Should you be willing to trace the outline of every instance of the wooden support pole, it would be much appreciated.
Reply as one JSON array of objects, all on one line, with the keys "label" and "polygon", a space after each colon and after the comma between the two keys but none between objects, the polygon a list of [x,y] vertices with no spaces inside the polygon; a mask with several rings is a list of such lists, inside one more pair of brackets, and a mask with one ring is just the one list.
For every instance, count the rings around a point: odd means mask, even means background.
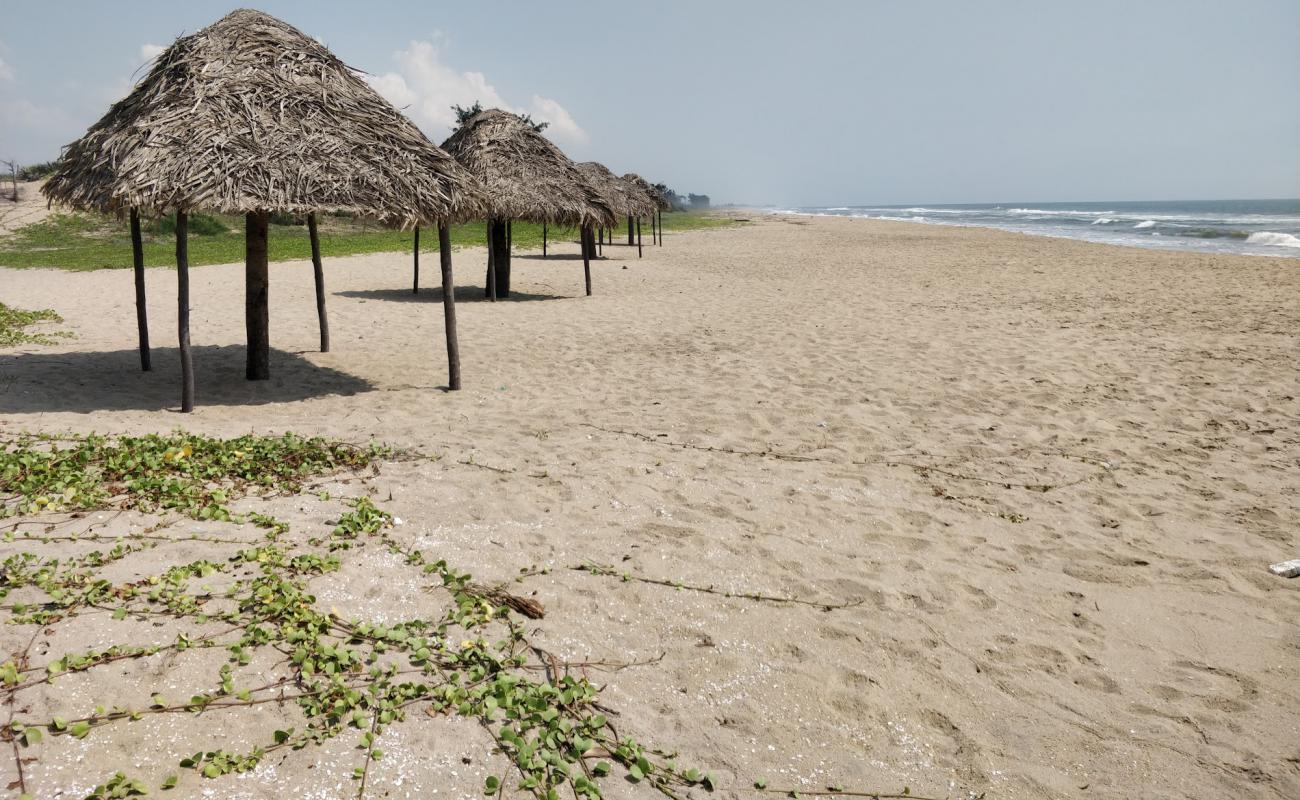
[{"label": "wooden support pole", "polygon": [[604,226],[597,227],[598,237],[596,240],[596,255],[599,257],[603,255]]},{"label": "wooden support pole", "polygon": [[130,231],[132,244],[136,310],[140,359],[142,371],[151,371],[151,354],[149,342],[143,250],[138,209],[132,208],[130,212]]},{"label": "wooden support pole", "polygon": [[269,380],[269,325],[268,298],[269,292],[267,240],[269,214],[263,210],[246,213],[246,332],[247,336],[246,379],[251,380]]},{"label": "wooden support pole", "polygon": [[496,294],[495,279],[495,263],[494,253],[495,249],[493,241],[493,222],[489,219],[487,222],[487,242],[488,258],[487,275],[485,283],[485,293],[491,301],[495,302],[497,298]]},{"label": "wooden support pole", "polygon": [[460,366],[457,334],[450,236],[448,224],[444,221],[438,224],[440,264],[441,268],[445,329],[449,374],[449,381],[448,385],[450,390],[461,390]]},{"label": "wooden support pole", "polygon": [[543,258],[547,258],[547,245],[548,229],[546,223],[543,223]]},{"label": "wooden support pole", "polygon": [[588,226],[581,229],[581,239],[584,270],[586,295],[591,297],[592,291],[592,286],[590,266],[590,250],[589,243],[592,235]]},{"label": "wooden support pole", "polygon": [[499,219],[490,221],[489,230],[489,245],[492,255],[493,274],[492,289],[496,298],[506,298],[510,297],[511,271],[510,230],[510,223],[506,220]]},{"label": "wooden support pole", "polygon": [[[309,213],[307,218],[313,268],[320,338],[320,352],[329,352],[330,347],[323,268],[320,249],[317,221],[315,213]],[[417,262],[417,281],[418,279],[418,260]]]},{"label": "wooden support pole", "polygon": [[507,219],[506,226],[506,230],[507,250],[512,252],[512,221]]},{"label": "wooden support pole", "polygon": [[419,290],[419,263],[420,241],[420,229],[417,224],[414,229],[413,260],[413,294],[418,294]]},{"label": "wooden support pole", "polygon": [[662,209],[658,210],[659,224],[659,246],[663,247],[663,230]]},{"label": "wooden support pole", "polygon": [[653,210],[650,218],[652,231],[652,246],[657,245],[656,217],[656,214]]},{"label": "wooden support pole", "polygon": [[179,210],[176,214],[175,232],[176,238],[176,260],[178,276],[178,321],[179,345],[182,373],[182,389],[181,412],[186,413],[193,411],[195,398],[195,382],[190,341],[190,305],[187,234],[188,228],[188,218],[186,212]]},{"label": "wooden support pole", "polygon": [[633,218],[630,214],[627,219],[627,244],[629,247],[635,245],[634,234],[634,223]]},{"label": "wooden support pole", "polygon": [[638,252],[638,258],[642,257],[641,221],[641,219],[637,217],[636,224],[636,241]]}]

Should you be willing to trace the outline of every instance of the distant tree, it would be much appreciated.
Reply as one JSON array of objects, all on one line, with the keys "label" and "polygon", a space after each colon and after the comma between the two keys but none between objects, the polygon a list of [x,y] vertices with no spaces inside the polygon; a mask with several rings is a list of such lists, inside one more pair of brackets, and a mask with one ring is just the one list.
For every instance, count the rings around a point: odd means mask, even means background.
[{"label": "distant tree", "polygon": [[456,115],[458,124],[463,124],[471,117],[483,111],[484,110],[480,101],[475,101],[473,105],[468,107],[463,107],[457,104],[450,106]]},{"label": "distant tree", "polygon": [[707,209],[710,205],[710,199],[708,195],[690,193],[688,196],[689,202],[691,207],[697,209]]},{"label": "distant tree", "polygon": [[[451,107],[456,115],[458,124],[462,125],[470,118],[484,110],[480,101],[476,101],[472,106],[464,107],[457,104]],[[550,122],[535,122],[528,113],[522,115],[517,115],[521,120],[533,128],[536,132],[542,132],[549,126]]]},{"label": "distant tree", "polygon": [[50,175],[54,172],[58,165],[58,161],[49,161],[22,167],[18,172],[18,179],[22,181],[32,181],[39,180]]},{"label": "distant tree", "polygon": [[537,132],[542,132],[551,124],[548,122],[537,122],[532,119],[530,114],[522,114],[524,115],[519,115],[521,120],[532,127]]},{"label": "distant tree", "polygon": [[12,201],[16,203],[19,199],[17,182],[18,178],[18,167],[16,161],[0,161],[0,165],[7,166],[10,173],[10,177],[12,182]]}]

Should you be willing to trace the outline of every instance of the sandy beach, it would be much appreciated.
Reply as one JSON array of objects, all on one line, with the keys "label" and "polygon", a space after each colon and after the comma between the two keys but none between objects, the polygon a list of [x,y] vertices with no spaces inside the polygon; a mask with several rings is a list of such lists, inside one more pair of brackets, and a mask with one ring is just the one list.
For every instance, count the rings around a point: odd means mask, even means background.
[{"label": "sandy beach", "polygon": [[[0,270],[0,300],[26,308],[55,308],[74,339],[0,352],[0,434],[190,430],[218,436],[291,431],[358,442],[376,439],[440,458],[388,463],[364,484],[403,524],[394,531],[486,581],[508,580],[530,566],[551,568],[515,585],[547,606],[537,637],[568,659],[649,662],[594,675],[622,730],[714,772],[720,797],[762,797],[753,787],[899,792],[946,798],[1300,798],[1300,582],[1269,575],[1268,564],[1300,556],[1300,259],[1205,255],[1114,247],[977,229],[744,213],[746,226],[669,236],[665,248],[613,246],[593,265],[594,297],[584,297],[576,242],[516,257],[511,301],[483,301],[483,249],[456,251],[464,391],[448,393],[439,291],[411,295],[409,254],[360,255],[326,263],[333,352],[318,353],[311,264],[271,264],[271,381],[244,381],[243,265],[192,269],[197,411],[180,416],[174,271],[147,271],[154,372],[138,371],[131,271]],[[122,764],[155,785],[194,749],[237,746],[278,713],[268,706],[175,733],[161,717],[82,739],[46,737],[25,775],[35,798],[80,798]],[[375,798],[476,797],[499,761],[477,725],[417,714],[386,732],[371,784]],[[268,760],[249,774],[183,783],[184,797],[351,797],[351,737]],[[221,653],[194,653],[58,680],[25,710],[35,717],[89,703],[106,692],[146,705],[153,682],[209,676]],[[375,619],[416,615],[430,599],[398,560],[354,562],[313,584],[319,603]],[[94,645],[103,619],[72,634],[0,630],[0,650],[11,652],[36,634],[33,658]],[[591,561],[664,581],[807,600],[807,604],[763,602],[605,577],[570,569]],[[120,574],[229,553],[178,542],[119,563]],[[325,522],[334,511],[312,496],[265,503],[293,523]],[[652,789],[616,781],[609,796],[650,797]],[[130,515],[104,523],[121,532],[148,521]],[[342,480],[324,487],[340,496],[362,489]],[[13,780],[11,759],[2,758],[0,785]],[[165,626],[134,634],[174,638]],[[0,558],[29,547],[0,543]]]}]

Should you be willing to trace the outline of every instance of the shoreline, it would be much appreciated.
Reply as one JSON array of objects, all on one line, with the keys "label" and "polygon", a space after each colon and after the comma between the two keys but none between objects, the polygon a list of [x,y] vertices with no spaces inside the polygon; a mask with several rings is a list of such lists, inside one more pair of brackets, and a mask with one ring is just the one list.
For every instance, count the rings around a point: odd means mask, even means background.
[{"label": "shoreline", "polygon": [[[962,223],[931,219],[913,219],[847,215],[813,211],[802,211],[786,209],[745,209],[763,215],[784,215],[882,222],[895,222],[931,226],[985,229],[1036,237],[1059,239],[1143,250],[1158,250],[1168,252],[1179,252],[1203,255],[1218,255],[1300,259],[1300,249],[1292,248],[1294,252],[1232,252],[1219,250],[1201,249],[1189,245],[1171,246],[1133,242],[1103,241],[1099,239],[1053,232],[1024,230],[991,224]],[[844,207],[847,211],[853,207]],[[1247,237],[1241,237],[1244,242]]]}]

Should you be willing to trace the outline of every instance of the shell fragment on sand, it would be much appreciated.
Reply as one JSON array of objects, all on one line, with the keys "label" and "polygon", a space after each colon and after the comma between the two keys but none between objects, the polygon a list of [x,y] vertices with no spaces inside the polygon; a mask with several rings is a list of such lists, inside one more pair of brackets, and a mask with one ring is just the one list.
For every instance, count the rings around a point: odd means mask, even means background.
[{"label": "shell fragment on sand", "polygon": [[1269,565],[1270,572],[1281,577],[1290,578],[1300,577],[1300,559],[1294,559]]}]

